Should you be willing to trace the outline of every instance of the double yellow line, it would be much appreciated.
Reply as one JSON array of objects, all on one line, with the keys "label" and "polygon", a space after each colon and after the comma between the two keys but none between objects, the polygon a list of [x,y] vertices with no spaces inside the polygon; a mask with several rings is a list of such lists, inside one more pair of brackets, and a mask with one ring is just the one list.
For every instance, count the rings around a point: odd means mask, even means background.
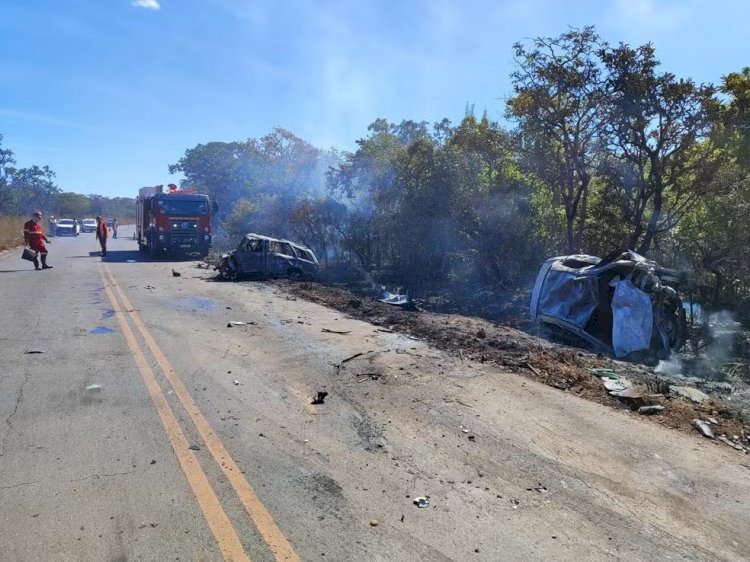
[{"label": "double yellow line", "polygon": [[295,562],[300,559],[246,479],[230,454],[213,430],[167,358],[161,350],[120,286],[108,266],[100,265],[100,274],[107,294],[126,340],[176,456],[222,553],[225,560],[242,561],[250,560],[234,528],[193,451],[163,392],[127,319],[133,323],[203,440],[208,451],[221,468],[255,526],[277,560]]}]

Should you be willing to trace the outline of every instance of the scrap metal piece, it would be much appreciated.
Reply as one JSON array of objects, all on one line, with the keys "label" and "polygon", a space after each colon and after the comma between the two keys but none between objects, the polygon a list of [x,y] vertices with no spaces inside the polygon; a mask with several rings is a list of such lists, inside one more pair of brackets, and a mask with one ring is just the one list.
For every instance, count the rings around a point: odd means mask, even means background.
[{"label": "scrap metal piece", "polygon": [[705,437],[712,439],[714,439],[714,435],[712,430],[709,424],[697,418],[692,420],[694,427]]}]

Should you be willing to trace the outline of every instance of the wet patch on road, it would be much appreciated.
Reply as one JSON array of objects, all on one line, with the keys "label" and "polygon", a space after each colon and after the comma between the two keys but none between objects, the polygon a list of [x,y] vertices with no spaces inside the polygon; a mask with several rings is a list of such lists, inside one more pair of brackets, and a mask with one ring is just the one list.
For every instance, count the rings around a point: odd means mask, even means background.
[{"label": "wet patch on road", "polygon": [[94,334],[103,334],[112,333],[113,331],[112,329],[105,326],[97,326],[89,331],[89,333]]},{"label": "wet patch on road", "polygon": [[172,301],[172,304],[177,308],[193,312],[209,312],[214,310],[219,306],[216,300],[204,297],[185,297]]}]

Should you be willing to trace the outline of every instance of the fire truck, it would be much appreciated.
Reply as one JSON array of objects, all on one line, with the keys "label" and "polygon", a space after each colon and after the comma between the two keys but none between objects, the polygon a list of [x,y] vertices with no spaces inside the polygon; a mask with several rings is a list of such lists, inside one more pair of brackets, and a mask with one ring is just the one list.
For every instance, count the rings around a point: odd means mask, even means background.
[{"label": "fire truck", "polygon": [[174,184],[168,184],[165,189],[163,185],[141,188],[137,198],[136,221],[136,235],[140,251],[146,253],[155,258],[164,257],[205,257],[208,253],[211,243],[211,216],[219,210],[215,201],[211,207],[208,195],[180,189]]}]

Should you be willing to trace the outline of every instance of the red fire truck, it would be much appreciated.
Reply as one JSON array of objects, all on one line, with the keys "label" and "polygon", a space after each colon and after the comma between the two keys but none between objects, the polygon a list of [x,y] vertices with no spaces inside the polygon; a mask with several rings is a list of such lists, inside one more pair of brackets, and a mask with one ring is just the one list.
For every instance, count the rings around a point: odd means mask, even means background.
[{"label": "red fire truck", "polygon": [[207,195],[179,189],[175,184],[168,184],[165,189],[163,185],[140,188],[137,200],[136,223],[136,234],[140,251],[147,253],[153,257],[205,257],[208,253],[211,243],[211,215],[219,210],[215,201],[212,206]]}]

